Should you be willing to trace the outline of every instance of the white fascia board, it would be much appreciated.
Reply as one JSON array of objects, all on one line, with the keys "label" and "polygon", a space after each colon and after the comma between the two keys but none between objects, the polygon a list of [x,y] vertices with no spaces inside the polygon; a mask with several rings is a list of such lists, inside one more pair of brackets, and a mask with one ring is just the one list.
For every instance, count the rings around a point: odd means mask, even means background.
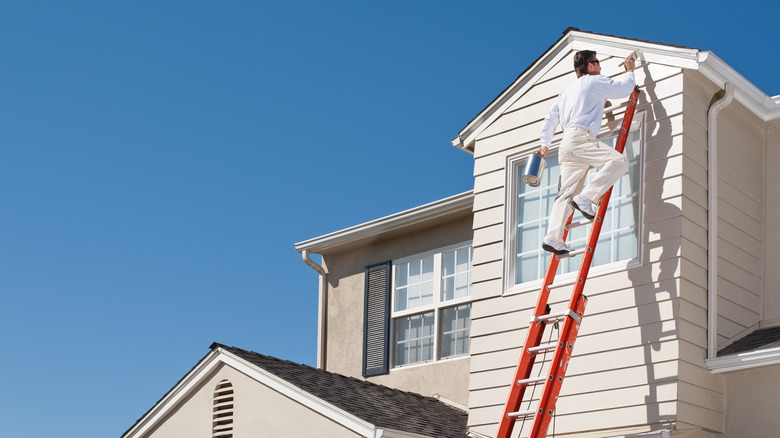
[{"label": "white fascia board", "polygon": [[530,67],[526,73],[521,76],[460,132],[451,142],[456,147],[463,149],[469,149],[480,133],[489,126],[514,103],[513,96],[520,96],[536,83],[536,79],[542,76],[571,51],[588,50],[595,50],[599,55],[620,56],[626,56],[634,50],[641,50],[645,62],[663,64],[693,69],[697,68],[697,49],[683,48],[654,43],[631,40],[612,36],[600,35],[577,31],[571,31],[567,37],[560,40]]},{"label": "white fascia board", "polygon": [[251,363],[218,347],[221,361],[275,391],[339,424],[361,436],[367,437],[375,435],[376,427],[369,423],[303,390]]},{"label": "white fascia board", "polygon": [[500,95],[459,133],[451,142],[456,147],[467,150],[472,146],[477,136],[490,125],[507,109],[514,103],[511,97],[524,94],[529,88],[535,84],[535,78],[541,76],[551,69],[560,59],[568,53],[567,47],[573,42],[571,34],[566,38],[562,39],[554,46],[548,50],[547,55],[540,58],[521,76]]},{"label": "white fascia board", "polygon": [[420,223],[473,207],[473,191],[468,191],[460,194],[371,221],[295,244],[295,249],[299,252],[306,250],[312,253],[317,253],[324,250],[405,227]]},{"label": "white fascia board", "polygon": [[780,118],[780,99],[770,97],[733,69],[711,52],[699,52],[698,70],[720,88],[724,88],[727,82],[733,83],[735,87],[735,94],[734,98],[766,122]]},{"label": "white fascia board", "polygon": [[150,431],[206,380],[219,365],[226,364],[266,386],[315,411],[348,429],[364,437],[374,436],[376,427],[351,414],[336,407],[331,404],[308,393],[278,377],[218,347],[201,360],[177,385],[129,430],[121,438],[133,438],[145,436]]},{"label": "white fascia board", "polygon": [[705,359],[706,368],[713,373],[722,373],[742,370],[769,365],[780,364],[780,347],[753,351],[709,359]]},{"label": "white fascia board", "polygon": [[571,49],[575,51],[586,50],[594,50],[600,55],[607,55],[619,57],[625,57],[633,51],[641,52],[640,61],[684,68],[696,68],[698,49],[676,47],[655,43],[632,40],[609,36],[575,32],[576,37]]},{"label": "white fascia board", "polygon": [[374,435],[374,438],[431,438],[429,436],[391,429],[385,429],[377,429]]},{"label": "white fascia board", "polygon": [[627,435],[623,435],[609,438],[671,438],[671,430],[658,430],[658,431],[654,431],[635,434]]},{"label": "white fascia board", "polygon": [[190,395],[200,384],[204,379],[212,373],[220,363],[218,358],[219,353],[213,350],[205,357],[173,388],[151,409],[132,427],[122,435],[122,438],[129,438],[145,436],[146,433],[154,428],[173,409],[184,399]]}]

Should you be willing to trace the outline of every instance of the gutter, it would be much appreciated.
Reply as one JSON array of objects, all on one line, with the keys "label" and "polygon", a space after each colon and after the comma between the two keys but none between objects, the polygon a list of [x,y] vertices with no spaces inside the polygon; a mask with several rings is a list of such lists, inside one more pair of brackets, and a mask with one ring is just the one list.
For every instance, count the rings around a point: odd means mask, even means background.
[{"label": "gutter", "polygon": [[318,311],[317,351],[317,368],[325,371],[326,363],[326,351],[327,339],[326,334],[327,322],[326,317],[328,292],[327,277],[327,272],[324,267],[311,260],[309,251],[305,249],[301,252],[303,260],[306,264],[314,269],[319,275]]},{"label": "gutter", "polygon": [[720,99],[711,105],[708,111],[708,236],[708,328],[707,335],[708,339],[707,352],[707,359],[713,359],[717,357],[717,307],[718,275],[717,263],[718,247],[718,195],[717,148],[718,144],[717,137],[717,119],[719,112],[731,103],[734,97],[735,86],[730,82],[725,82],[725,95]]}]

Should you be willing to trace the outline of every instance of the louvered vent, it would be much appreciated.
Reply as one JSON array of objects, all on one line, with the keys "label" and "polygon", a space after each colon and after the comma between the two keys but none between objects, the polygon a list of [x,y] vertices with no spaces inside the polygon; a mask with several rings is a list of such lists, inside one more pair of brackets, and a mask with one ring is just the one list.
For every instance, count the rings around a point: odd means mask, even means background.
[{"label": "louvered vent", "polygon": [[212,434],[212,438],[233,438],[233,432],[234,392],[231,382],[227,380],[222,380],[217,385],[214,392],[213,401],[213,411]]}]

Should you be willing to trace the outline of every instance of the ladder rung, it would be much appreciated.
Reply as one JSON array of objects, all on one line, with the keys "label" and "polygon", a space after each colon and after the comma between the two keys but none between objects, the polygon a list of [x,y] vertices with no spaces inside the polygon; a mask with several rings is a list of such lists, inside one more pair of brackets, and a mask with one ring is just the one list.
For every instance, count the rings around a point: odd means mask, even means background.
[{"label": "ladder rung", "polygon": [[569,230],[583,226],[590,225],[593,221],[594,220],[583,219],[583,220],[572,222],[566,225],[566,229],[570,229]]},{"label": "ladder rung", "polygon": [[517,384],[521,386],[524,385],[529,385],[543,383],[547,380],[547,377],[535,377],[537,378],[532,378],[517,380]]},{"label": "ladder rung", "polygon": [[545,315],[537,316],[532,317],[530,322],[533,323],[537,321],[543,321],[547,322],[555,320],[557,321],[562,320],[568,315],[578,323],[581,322],[581,318],[571,309],[567,309],[566,311],[562,312],[553,313]]},{"label": "ladder rung", "polygon": [[521,411],[508,413],[506,417],[512,418],[527,417],[535,415],[536,411],[537,412],[534,408],[533,410]]},{"label": "ladder rung", "polygon": [[556,255],[556,256],[559,260],[561,259],[573,257],[577,256],[584,253],[586,248],[582,248],[562,255]]},{"label": "ladder rung", "polygon": [[532,347],[528,348],[528,352],[531,353],[537,353],[543,351],[551,351],[555,349],[558,345],[558,341],[554,343],[544,344],[534,347]]}]

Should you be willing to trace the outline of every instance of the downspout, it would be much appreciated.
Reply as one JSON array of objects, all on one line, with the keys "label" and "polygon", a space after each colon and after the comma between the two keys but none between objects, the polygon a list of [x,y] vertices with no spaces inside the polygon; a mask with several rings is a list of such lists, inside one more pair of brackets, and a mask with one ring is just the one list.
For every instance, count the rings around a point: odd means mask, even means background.
[{"label": "downspout", "polygon": [[302,252],[302,257],[305,263],[316,271],[319,275],[318,315],[317,350],[317,368],[325,370],[326,364],[326,349],[327,337],[326,333],[327,323],[326,316],[328,291],[327,284],[327,272],[323,267],[312,260],[308,250],[304,249]]},{"label": "downspout", "polygon": [[720,111],[730,104],[734,96],[734,85],[729,82],[725,82],[725,95],[711,105],[708,111],[708,232],[708,332],[707,359],[714,359],[717,355],[717,321],[718,313],[717,309],[718,273],[717,265],[718,259],[718,197],[717,184],[718,180],[717,163],[718,158],[717,123],[717,118]]}]

